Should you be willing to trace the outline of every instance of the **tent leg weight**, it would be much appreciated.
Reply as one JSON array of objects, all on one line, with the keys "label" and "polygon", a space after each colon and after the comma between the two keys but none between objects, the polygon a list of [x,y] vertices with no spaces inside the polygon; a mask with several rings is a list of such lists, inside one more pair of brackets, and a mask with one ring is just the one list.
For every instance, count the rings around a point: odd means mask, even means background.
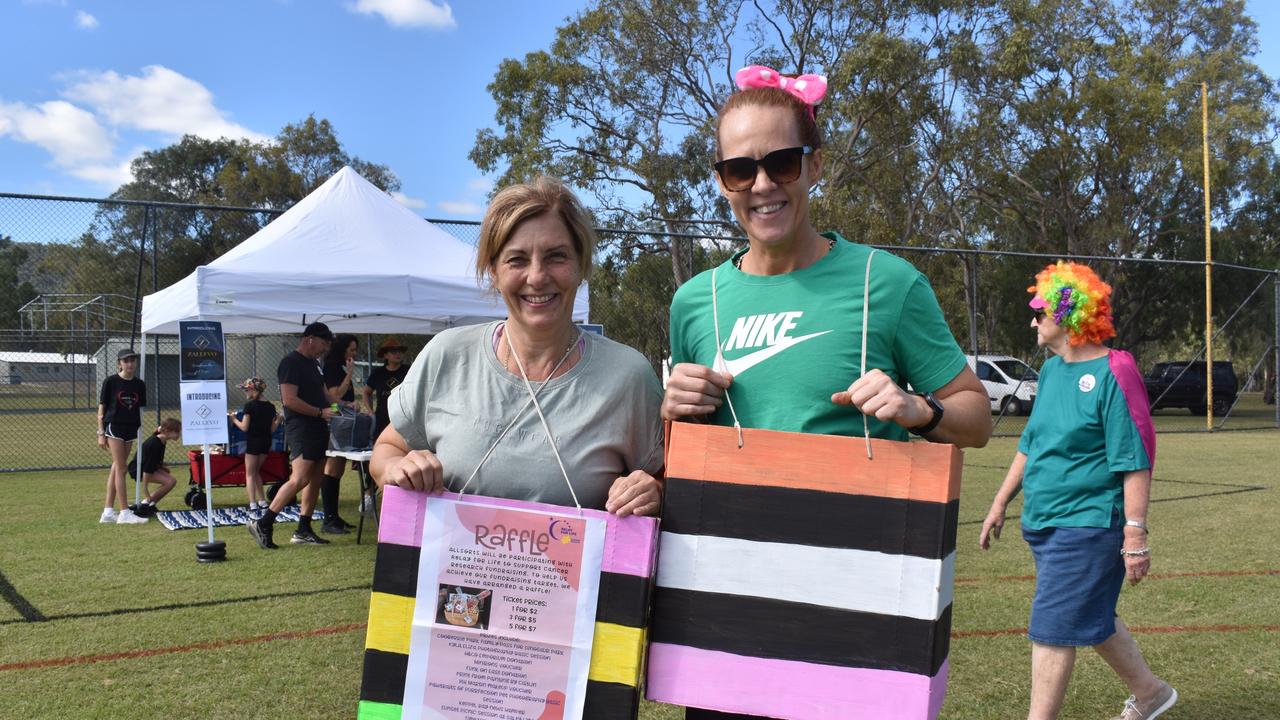
[{"label": "tent leg weight", "polygon": [[198,562],[203,563],[221,562],[226,560],[226,546],[224,541],[213,541],[196,543],[196,554]]}]

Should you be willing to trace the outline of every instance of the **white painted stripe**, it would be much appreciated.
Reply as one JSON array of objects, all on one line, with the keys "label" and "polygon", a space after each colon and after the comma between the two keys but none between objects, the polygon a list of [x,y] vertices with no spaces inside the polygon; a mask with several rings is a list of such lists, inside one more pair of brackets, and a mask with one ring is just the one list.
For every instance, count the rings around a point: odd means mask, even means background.
[{"label": "white painted stripe", "polygon": [[952,600],[955,552],[940,560],[867,551],[782,543],[761,542],[712,536],[698,536],[661,532],[657,580],[659,587],[767,598],[850,610],[936,621]]}]

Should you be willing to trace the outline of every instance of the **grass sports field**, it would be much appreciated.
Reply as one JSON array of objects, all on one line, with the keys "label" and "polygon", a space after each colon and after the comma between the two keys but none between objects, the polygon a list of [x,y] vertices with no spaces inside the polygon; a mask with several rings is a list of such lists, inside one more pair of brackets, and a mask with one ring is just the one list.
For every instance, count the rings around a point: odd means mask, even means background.
[{"label": "grass sports field", "polygon": [[[374,546],[343,535],[327,547],[289,546],[274,552],[259,551],[243,528],[219,528],[231,559],[226,563],[205,566],[195,563],[193,543],[204,539],[204,531],[167,531],[155,521],[139,527],[98,526],[104,475],[101,471],[0,473],[0,718],[337,718],[355,715]],[[1154,576],[1122,593],[1121,611],[1156,670],[1175,684],[1184,698],[1164,718],[1258,720],[1280,717],[1280,558],[1279,493],[1280,431],[1162,435],[1151,513]],[[997,548],[985,554],[975,547],[979,525],[1014,449],[1013,439],[997,439],[987,449],[967,452],[962,500],[949,693],[942,717],[979,720],[1024,717],[1030,649],[1022,636],[1033,587],[1030,555],[1012,523]],[[1082,651],[1063,717],[1094,720],[1117,714],[1127,693],[1095,654]],[[641,714],[647,720],[676,720],[680,710],[651,704]],[[347,473],[343,515],[355,520],[356,480]],[[243,489],[229,487],[213,493],[217,504],[244,503]],[[175,509],[181,500],[170,496],[161,509]]]}]

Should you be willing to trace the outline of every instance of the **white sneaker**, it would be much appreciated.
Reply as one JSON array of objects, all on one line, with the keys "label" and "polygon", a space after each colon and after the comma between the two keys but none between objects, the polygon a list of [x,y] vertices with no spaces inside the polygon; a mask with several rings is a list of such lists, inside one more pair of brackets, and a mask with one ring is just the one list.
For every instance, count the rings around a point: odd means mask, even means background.
[{"label": "white sneaker", "polygon": [[113,508],[104,508],[104,509],[100,518],[100,523],[105,524],[113,524],[118,522],[118,512]]},{"label": "white sneaker", "polygon": [[120,511],[116,519],[116,524],[142,524],[148,522],[150,518],[141,517],[137,515],[131,510],[127,508],[121,511]]}]

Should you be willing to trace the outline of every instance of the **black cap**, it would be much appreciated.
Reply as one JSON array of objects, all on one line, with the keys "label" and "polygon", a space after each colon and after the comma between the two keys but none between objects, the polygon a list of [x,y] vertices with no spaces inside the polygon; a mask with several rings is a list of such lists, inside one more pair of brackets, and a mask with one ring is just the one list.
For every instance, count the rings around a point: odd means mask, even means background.
[{"label": "black cap", "polygon": [[139,357],[139,353],[131,348],[127,348],[119,351],[117,357],[118,360],[123,360],[127,358],[134,357]]},{"label": "black cap", "polygon": [[326,341],[332,342],[334,336],[326,324],[319,322],[313,322],[306,326],[303,332],[303,337],[316,337]]}]

